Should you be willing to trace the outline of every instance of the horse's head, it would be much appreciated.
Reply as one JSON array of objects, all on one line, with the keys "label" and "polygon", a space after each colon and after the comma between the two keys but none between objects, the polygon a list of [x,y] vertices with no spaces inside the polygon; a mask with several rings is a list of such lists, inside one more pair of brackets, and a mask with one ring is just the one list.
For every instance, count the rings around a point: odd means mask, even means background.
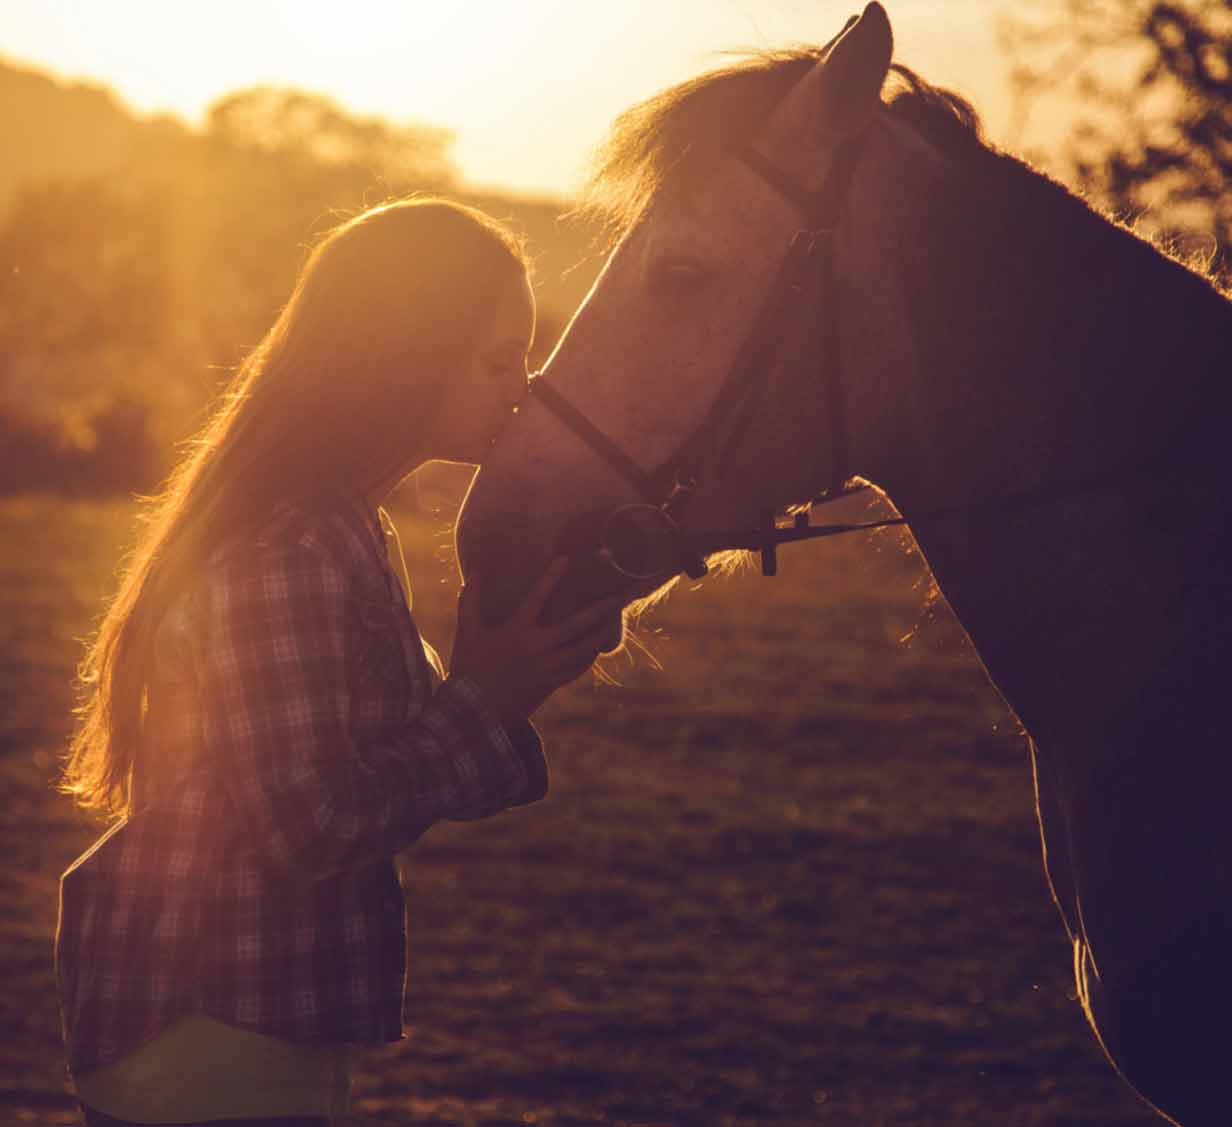
[{"label": "horse's head", "polygon": [[[837,348],[827,353],[820,340],[841,326],[819,324],[818,279],[826,274],[845,286],[853,236],[841,229],[867,179],[859,170],[863,137],[877,114],[893,48],[886,12],[874,2],[826,47],[766,55],[672,89],[622,115],[603,154],[597,184],[613,191],[620,239],[537,383],[538,387],[483,466],[459,519],[458,548],[464,572],[482,571],[486,618],[503,618],[551,557],[566,552],[573,563],[547,608],[553,619],[600,595],[621,592],[632,602],[695,566],[671,534],[755,526],[860,466],[834,467],[836,438],[859,439],[859,412],[848,393],[848,423],[839,428],[817,378],[819,360],[840,364]],[[796,253],[818,223],[842,214],[838,236],[818,238],[811,255]],[[666,516],[657,511],[679,485]],[[801,369],[813,375],[812,386],[802,388]]]}]

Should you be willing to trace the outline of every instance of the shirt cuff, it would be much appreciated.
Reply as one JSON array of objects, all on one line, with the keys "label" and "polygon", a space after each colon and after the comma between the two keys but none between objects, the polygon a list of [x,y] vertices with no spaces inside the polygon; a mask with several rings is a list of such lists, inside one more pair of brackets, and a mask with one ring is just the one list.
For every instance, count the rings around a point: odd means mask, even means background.
[{"label": "shirt cuff", "polygon": [[522,805],[538,801],[546,795],[549,785],[548,768],[540,734],[528,718],[505,728],[514,749],[521,760],[526,771],[527,785],[522,796],[514,804]]},{"label": "shirt cuff", "polygon": [[528,719],[509,723],[502,722],[490,709],[479,686],[467,676],[450,675],[440,685],[438,693],[443,690],[465,701],[481,722],[483,729],[491,733],[499,743],[500,749],[520,767],[519,773],[525,781],[517,792],[508,797],[507,804],[511,806],[524,805],[538,801],[546,795],[549,785],[549,774],[540,733]]}]

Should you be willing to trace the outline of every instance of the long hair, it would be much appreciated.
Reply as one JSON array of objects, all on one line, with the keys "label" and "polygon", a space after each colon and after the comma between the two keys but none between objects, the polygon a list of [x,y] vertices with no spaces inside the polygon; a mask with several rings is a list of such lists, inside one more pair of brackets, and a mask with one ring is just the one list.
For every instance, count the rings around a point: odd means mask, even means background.
[{"label": "long hair", "polygon": [[519,240],[477,209],[435,198],[412,198],[368,209],[328,232],[311,251],[285,306],[225,387],[211,415],[157,495],[145,499],[142,530],[119,585],[78,670],[78,723],[64,761],[59,787],[83,809],[120,819],[131,810],[132,770],[143,727],[154,633],[171,599],[188,584],[216,545],[257,524],[285,502],[310,507],[330,495],[363,493],[411,465],[427,437],[449,380],[464,361],[508,282],[528,270]]}]

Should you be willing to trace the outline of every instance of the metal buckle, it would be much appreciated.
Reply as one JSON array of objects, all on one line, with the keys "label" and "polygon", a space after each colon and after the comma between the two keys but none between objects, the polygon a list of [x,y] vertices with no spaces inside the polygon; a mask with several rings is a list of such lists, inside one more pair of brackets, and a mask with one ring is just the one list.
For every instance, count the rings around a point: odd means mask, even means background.
[{"label": "metal buckle", "polygon": [[619,507],[611,512],[605,520],[599,539],[598,557],[621,574],[629,578],[643,581],[660,577],[667,578],[682,570],[693,578],[703,577],[707,570],[704,560],[687,550],[683,531],[666,506],[636,503]]}]

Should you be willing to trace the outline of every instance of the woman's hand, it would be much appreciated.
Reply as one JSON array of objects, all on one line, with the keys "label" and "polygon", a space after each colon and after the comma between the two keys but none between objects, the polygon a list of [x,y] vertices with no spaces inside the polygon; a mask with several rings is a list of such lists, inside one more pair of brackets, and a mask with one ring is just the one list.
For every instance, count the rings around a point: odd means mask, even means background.
[{"label": "woman's hand", "polygon": [[480,595],[477,575],[460,591],[457,632],[450,672],[475,682],[495,714],[505,723],[524,721],[557,689],[588,670],[608,639],[613,616],[620,613],[622,600],[617,597],[594,603],[553,626],[542,626],[537,622],[550,594],[569,564],[563,556],[553,562],[531,589],[511,618],[495,628],[484,627],[480,614]]}]

